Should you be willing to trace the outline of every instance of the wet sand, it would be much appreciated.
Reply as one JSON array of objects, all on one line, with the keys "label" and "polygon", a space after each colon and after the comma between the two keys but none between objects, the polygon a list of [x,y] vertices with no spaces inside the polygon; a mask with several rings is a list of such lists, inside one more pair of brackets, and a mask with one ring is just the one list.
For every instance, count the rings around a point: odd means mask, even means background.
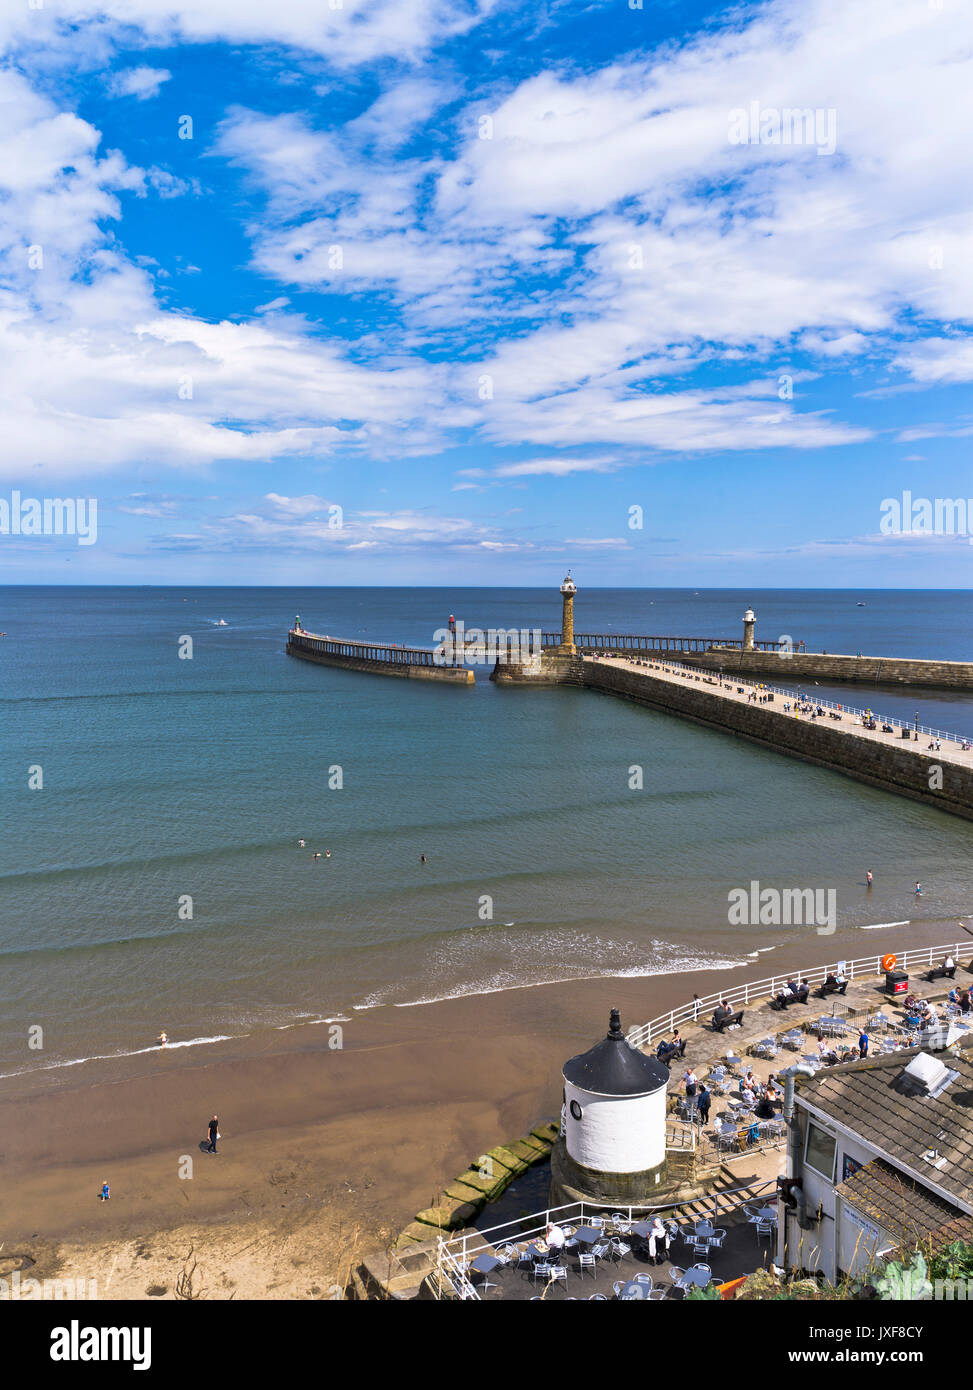
[{"label": "wet sand", "polygon": [[[331,1048],[328,1025],[304,1026],[193,1049],[174,1049],[0,1080],[0,1277],[20,1255],[33,1259],[30,1275],[97,1279],[99,1297],[173,1297],[176,1280],[197,1261],[192,1288],[204,1298],[324,1298],[336,1296],[358,1254],[384,1244],[482,1151],[558,1114],[562,1063],[593,1044],[607,1027],[609,1008],[619,1006],[626,1029],[699,995],[820,962],[956,940],[973,956],[973,938],[953,921],[874,931],[841,931],[826,940],[802,937],[737,969],[549,985],[410,1008],[383,1008],[359,1013],[343,1026],[342,1048]],[[218,1111],[223,1137],[216,1156],[201,1152],[208,1118]],[[97,1200],[104,1180],[112,1183],[111,1203]]]}]

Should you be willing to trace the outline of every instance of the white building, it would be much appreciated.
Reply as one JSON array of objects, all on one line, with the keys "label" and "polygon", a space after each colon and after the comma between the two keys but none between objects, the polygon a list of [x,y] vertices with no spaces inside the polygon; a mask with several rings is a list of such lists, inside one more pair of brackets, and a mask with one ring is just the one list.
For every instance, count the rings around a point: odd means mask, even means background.
[{"label": "white building", "polygon": [[664,1179],[666,1163],[666,1090],[671,1073],[660,1061],[632,1047],[623,1034],[618,1010],[611,1010],[609,1034],[588,1051],[569,1060],[564,1067],[564,1132],[552,1153],[552,1179],[555,1201],[590,1200],[605,1204],[638,1205],[651,1203]]},{"label": "white building", "polygon": [[823,1273],[830,1282],[868,1271],[878,1255],[905,1244],[908,1248],[952,1222],[968,1220],[973,1231],[973,1061],[967,1055],[933,1054],[913,1049],[850,1064],[796,1079],[785,1185],[791,1192],[779,1225],[777,1261],[785,1267]]}]

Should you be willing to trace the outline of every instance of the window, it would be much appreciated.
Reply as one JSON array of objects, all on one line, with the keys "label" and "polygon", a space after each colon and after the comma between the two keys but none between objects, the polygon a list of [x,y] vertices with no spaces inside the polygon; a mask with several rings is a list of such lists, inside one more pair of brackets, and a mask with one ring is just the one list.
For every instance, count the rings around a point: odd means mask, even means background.
[{"label": "window", "polygon": [[847,1154],[843,1154],[842,1181],[846,1181],[856,1172],[862,1168],[862,1164]]},{"label": "window", "polygon": [[576,1099],[570,1102],[570,1110],[572,1115],[576,1121],[580,1121],[582,1118],[582,1110]]},{"label": "window", "polygon": [[836,1145],[836,1137],[828,1133],[812,1121],[809,1125],[805,1156],[805,1164],[831,1181],[833,1177]]}]

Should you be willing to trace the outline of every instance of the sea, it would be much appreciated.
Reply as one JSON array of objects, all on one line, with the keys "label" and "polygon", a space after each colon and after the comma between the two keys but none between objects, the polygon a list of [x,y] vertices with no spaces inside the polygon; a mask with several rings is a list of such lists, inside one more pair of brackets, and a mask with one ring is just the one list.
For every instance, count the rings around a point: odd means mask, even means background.
[{"label": "sea", "polygon": [[[972,826],[942,813],[668,716],[575,689],[498,689],[481,666],[473,688],[372,676],[289,659],[283,647],[296,614],[312,633],[429,646],[452,613],[468,628],[560,628],[558,589],[8,587],[0,595],[0,1076],[141,1052],[165,1029],[172,1045],[204,1047],[209,1041],[556,981],[752,966],[802,939],[819,956],[816,926],[730,925],[728,895],[741,886],[834,889],[839,928],[862,929],[862,955],[874,950],[883,925],[917,917],[914,881],[922,881],[921,917],[950,923],[973,910]],[[969,660],[973,651],[969,594],[955,591],[590,589],[576,598],[576,630],[739,638],[744,608],[754,605],[759,639],[789,635],[812,650]],[[973,695],[818,686],[816,694],[973,736]]]}]

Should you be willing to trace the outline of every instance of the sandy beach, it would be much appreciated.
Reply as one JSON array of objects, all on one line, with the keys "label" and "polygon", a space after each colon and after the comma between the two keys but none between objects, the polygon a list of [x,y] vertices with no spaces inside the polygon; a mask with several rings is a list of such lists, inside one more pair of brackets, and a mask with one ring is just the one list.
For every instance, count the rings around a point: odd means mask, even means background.
[{"label": "sandy beach", "polygon": [[[0,1276],[17,1267],[34,1276],[96,1280],[99,1298],[174,1298],[179,1277],[192,1271],[192,1293],[203,1298],[337,1298],[357,1255],[389,1241],[453,1176],[486,1149],[558,1113],[563,1060],[596,1041],[614,1005],[628,1028],[692,997],[804,965],[950,941],[973,941],[958,923],[915,923],[906,928],[839,932],[832,938],[782,946],[737,970],[578,982],[462,998],[423,1007],[365,1010],[343,1026],[342,1048],[332,1048],[326,1024],[271,1031],[198,1049],[174,1049],[9,1078],[1,1082]],[[207,1120],[217,1111],[223,1138],[216,1156],[201,1151]],[[111,1182],[112,1201],[102,1204],[97,1195],[104,1180]]]}]

